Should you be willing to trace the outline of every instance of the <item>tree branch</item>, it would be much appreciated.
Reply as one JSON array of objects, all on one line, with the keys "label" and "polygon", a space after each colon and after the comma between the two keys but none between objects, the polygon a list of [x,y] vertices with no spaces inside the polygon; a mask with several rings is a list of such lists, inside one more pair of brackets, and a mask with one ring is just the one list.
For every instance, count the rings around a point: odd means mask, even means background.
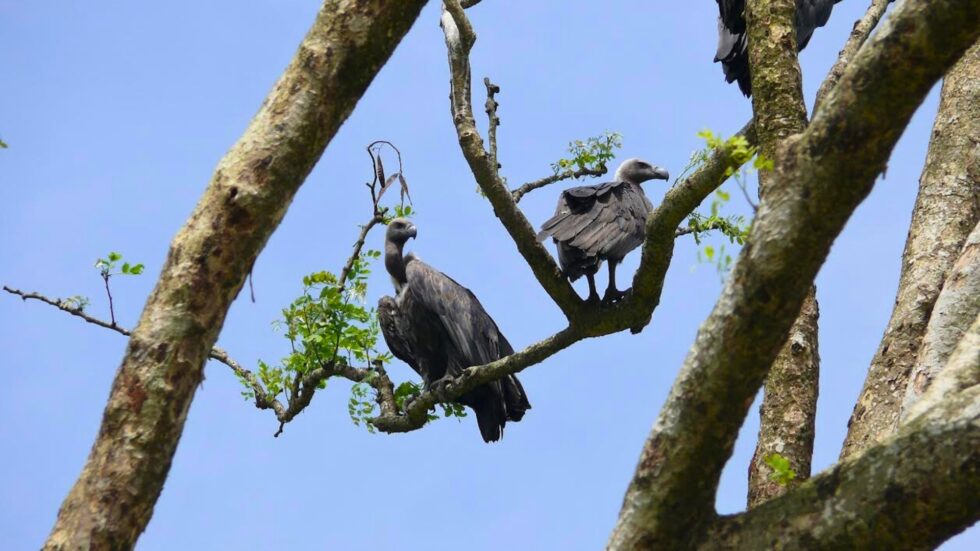
[{"label": "tree branch", "polygon": [[932,86],[980,35],[980,6],[972,0],[907,0],[898,6],[878,34],[859,52],[806,131],[790,140],[775,166],[773,186],[762,203],[751,232],[718,303],[702,327],[646,443],[609,545],[610,549],[678,548],[687,546],[714,518],[713,505],[720,473],[731,454],[739,428],[833,242],[852,213],[870,191],[902,131]]},{"label": "tree branch", "polygon": [[193,214],[174,239],[155,288],[131,337],[107,404],[99,433],[82,473],[63,504],[45,549],[132,548],[148,522],[165,480],[196,389],[201,379],[204,365],[222,327],[229,308],[266,241],[282,219],[294,195],[354,106],[418,15],[426,1],[326,0],[294,57],[238,143],[224,156]]},{"label": "tree branch", "polygon": [[[812,287],[772,366],[765,383],[757,444],[749,469],[748,504],[751,508],[783,492],[810,476],[814,436],[819,374],[818,331],[818,306]],[[760,154],[775,161],[781,154],[781,147],[789,136],[803,132],[807,123],[807,114],[802,91],[802,75],[797,56],[797,41],[794,23],[796,8],[796,0],[747,0],[745,13],[753,90],[752,103],[759,136]],[[781,484],[774,482],[767,458],[777,454],[786,460],[796,476],[790,483]],[[762,201],[776,183],[768,170],[759,172],[759,196]]]},{"label": "tree branch", "polygon": [[980,44],[975,44],[945,76],[937,115],[933,126],[926,162],[919,181],[919,189],[903,254],[895,305],[851,416],[840,459],[845,459],[861,452],[893,431],[905,396],[910,374],[917,357],[938,297],[970,231],[980,218],[980,149],[976,142],[980,133]]},{"label": "tree branch", "polygon": [[[901,413],[906,414],[928,389],[934,380],[948,364],[950,356],[963,341],[963,335],[969,333],[971,325],[980,313],[980,223],[978,223],[968,238],[958,259],[952,268],[941,292],[938,297],[923,338],[916,362],[908,378],[907,388],[901,408]],[[972,353],[980,355],[980,348],[975,348]],[[893,422],[898,422],[896,413]]]},{"label": "tree branch", "polygon": [[980,518],[980,387],[974,386],[946,398],[890,438],[853,460],[844,462],[816,476],[791,492],[743,514],[720,519],[705,535],[699,548],[703,550],[720,549],[883,549],[896,550],[933,549]]},{"label": "tree branch", "polygon": [[596,169],[584,168],[573,171],[569,171],[556,174],[526,183],[517,188],[512,191],[513,198],[515,203],[520,201],[527,193],[547,186],[552,184],[570,179],[578,179],[585,176],[598,177],[606,174],[609,170],[604,166],[600,169]]},{"label": "tree branch", "polygon": [[384,414],[369,421],[374,427],[383,432],[390,433],[408,432],[422,427],[426,422],[428,410],[439,403],[447,403],[478,386],[521,371],[529,366],[537,364],[583,338],[574,328],[567,328],[514,354],[481,366],[469,367],[458,377],[441,386],[425,391],[409,404],[404,415],[392,415]]},{"label": "tree branch", "polygon": [[865,43],[886,12],[888,5],[895,0],[872,0],[871,4],[866,12],[859,20],[855,22],[851,33],[843,48],[839,53],[838,58],[818,90],[812,112],[816,113],[826,97],[839,81],[847,65]]}]

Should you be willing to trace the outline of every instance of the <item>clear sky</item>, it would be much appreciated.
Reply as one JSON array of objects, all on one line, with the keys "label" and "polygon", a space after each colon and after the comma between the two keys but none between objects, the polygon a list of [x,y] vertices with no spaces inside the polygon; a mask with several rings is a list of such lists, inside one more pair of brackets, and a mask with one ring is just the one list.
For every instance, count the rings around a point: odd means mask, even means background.
[{"label": "clear sky", "polygon": [[[527,549],[584,550],[601,548],[611,530],[640,449],[695,334],[721,289],[718,274],[698,260],[690,238],[678,244],[659,309],[641,336],[619,335],[580,343],[520,375],[534,408],[495,446],[482,443],[473,419],[445,420],[408,435],[370,435],[347,417],[348,384],[336,381],[275,440],[275,418],[241,399],[239,384],[225,365],[211,363],[194,402],[169,478],[138,549]],[[290,58],[318,8],[318,1],[31,2],[0,0],[0,66],[5,76],[0,102],[0,136],[11,148],[1,151],[0,283],[57,296],[89,295],[92,314],[109,315],[93,260],[113,249],[148,266],[145,276],[113,280],[119,321],[133,325],[174,235],[192,209],[219,158],[235,141]],[[321,269],[338,270],[370,208],[363,183],[371,177],[365,144],[388,139],[401,148],[421,231],[412,246],[423,258],[473,290],[518,349],[560,329],[562,317],[535,281],[474,184],[459,150],[449,115],[448,72],[436,1],[432,1],[338,134],[254,267],[255,305],[243,294],[232,308],[218,343],[245,365],[285,355],[288,343],[270,325],[300,289],[301,275]],[[473,55],[474,78],[490,75],[500,86],[500,157],[512,185],[546,175],[569,141],[613,130],[625,136],[621,157],[639,156],[679,174],[706,127],[730,135],[750,117],[750,102],[723,80],[714,56],[716,12],[714,2],[590,2],[489,0],[470,11],[479,36]],[[0,406],[0,549],[37,549],[89,452],[125,340],[40,304],[0,296],[0,344],[4,390]],[[885,178],[851,220],[819,276],[821,383],[814,467],[819,471],[836,461],[852,407],[893,304],[902,248],[938,97],[936,89],[916,115],[894,153]],[[802,57],[808,102],[867,3],[853,0],[838,5],[827,28],[818,30]],[[717,509],[731,513],[744,508],[746,471],[758,426],[755,406],[721,484]],[[559,187],[533,193],[521,203],[534,224],[548,218]],[[392,291],[384,273],[377,273],[369,292],[370,303]],[[980,547],[976,529],[947,544],[949,550]],[[663,194],[662,181],[646,187],[655,203]],[[415,375],[401,363],[390,370],[399,379]],[[626,283],[638,253],[620,271]],[[381,248],[381,232],[371,235],[371,245]],[[747,210],[736,195],[730,210]]]}]

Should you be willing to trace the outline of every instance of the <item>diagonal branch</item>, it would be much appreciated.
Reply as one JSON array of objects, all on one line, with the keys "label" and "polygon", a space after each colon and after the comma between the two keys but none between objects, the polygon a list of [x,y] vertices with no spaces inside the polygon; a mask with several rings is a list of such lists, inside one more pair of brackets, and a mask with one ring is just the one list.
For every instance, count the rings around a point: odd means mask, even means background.
[{"label": "diagonal branch", "polygon": [[731,454],[737,433],[832,243],[856,207],[868,195],[907,123],[932,86],[980,35],[980,5],[973,0],[907,0],[898,6],[878,34],[858,53],[805,132],[790,140],[775,166],[773,186],[760,208],[745,246],[713,312],[704,323],[644,447],[609,545],[610,549],[684,548],[715,519],[713,508],[720,473]]},{"label": "diagonal branch", "polygon": [[426,0],[362,0],[325,0],[292,60],[241,137],[219,163],[208,186],[189,219],[174,238],[158,280],[131,335],[104,412],[101,428],[80,476],[63,503],[45,549],[132,548],[147,525],[166,478],[205,364],[231,306],[261,250],[286,213],[293,197],[329,143],[423,8]]},{"label": "diagonal branch", "polygon": [[839,81],[846,67],[865,43],[886,12],[888,5],[895,0],[872,0],[871,4],[866,12],[859,20],[855,22],[851,33],[843,48],[839,53],[838,58],[819,88],[816,97],[813,110],[815,114],[829,93]]},{"label": "diagonal branch", "polygon": [[556,174],[526,183],[513,190],[512,193],[515,203],[520,201],[524,196],[530,192],[547,186],[552,184],[570,179],[578,179],[586,176],[597,177],[604,175],[609,171],[604,165],[601,169],[596,169],[584,168]]}]

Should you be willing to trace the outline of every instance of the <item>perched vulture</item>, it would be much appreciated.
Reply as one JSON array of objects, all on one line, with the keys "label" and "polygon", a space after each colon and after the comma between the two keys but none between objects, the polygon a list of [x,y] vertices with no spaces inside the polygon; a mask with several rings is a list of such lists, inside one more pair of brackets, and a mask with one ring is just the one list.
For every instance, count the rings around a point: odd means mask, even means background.
[{"label": "perched vulture", "polygon": [[616,171],[614,181],[596,185],[571,188],[562,192],[554,216],[542,224],[538,239],[543,240],[550,235],[557,245],[559,262],[565,276],[573,282],[585,274],[589,284],[589,301],[598,300],[594,277],[603,260],[608,260],[609,282],[602,301],[611,302],[622,297],[625,293],[616,289],[615,268],[628,253],[644,242],[645,223],[652,206],[640,184],[651,179],[670,179],[667,171],[636,158],[624,161]]},{"label": "perched vulture", "polygon": [[[740,89],[745,96],[751,96],[751,80],[747,47],[746,22],[744,16],[745,0],[716,0],[719,8],[718,29],[718,46],[714,61],[722,64],[727,83],[737,81]],[[841,0],[796,0],[795,26],[797,38],[797,50],[801,51],[806,47],[815,29],[823,26],[827,23],[834,5]]]},{"label": "perched vulture", "polygon": [[[468,367],[485,364],[513,354],[512,347],[472,292],[444,274],[421,261],[414,254],[402,255],[407,239],[416,237],[417,229],[408,219],[396,218],[388,224],[385,245],[385,266],[393,281],[397,297],[384,296],[380,299],[378,309],[379,323],[386,342],[393,355],[405,362],[421,376],[426,388],[458,376]],[[460,397],[458,402],[474,410],[482,437],[487,442],[499,441],[507,421],[520,421],[531,406],[519,380],[512,374],[503,379],[482,385]]]}]

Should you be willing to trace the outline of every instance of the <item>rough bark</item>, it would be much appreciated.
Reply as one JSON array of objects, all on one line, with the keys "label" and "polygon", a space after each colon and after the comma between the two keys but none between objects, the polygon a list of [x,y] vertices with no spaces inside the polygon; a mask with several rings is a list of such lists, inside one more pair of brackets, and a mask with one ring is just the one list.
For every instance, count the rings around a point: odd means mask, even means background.
[{"label": "rough bark", "polygon": [[[781,495],[810,476],[815,432],[815,419],[818,393],[819,357],[817,321],[819,317],[817,302],[811,290],[777,358],[773,364],[765,383],[763,401],[760,412],[760,426],[756,448],[749,466],[748,506],[752,508],[776,496]],[[790,481],[781,482],[775,479],[773,471],[765,460],[775,453],[787,460],[796,476]]]},{"label": "rough bark", "polygon": [[296,55],[239,141],[220,162],[204,194],[187,223],[175,236],[157,283],[134,330],[114,382],[97,439],[79,479],[65,499],[45,549],[131,549],[149,521],[167,475],[195,390],[201,381],[203,366],[222,326],[229,307],[240,290],[260,250],[283,217],[294,194],[372,80],[416,18],[425,0],[326,0]]},{"label": "rough bark", "polygon": [[[764,389],[764,399],[760,414],[760,426],[756,449],[749,467],[748,505],[752,507],[786,491],[792,486],[809,477],[812,456],[819,373],[818,332],[818,308],[814,288],[810,292],[780,351],[772,365]],[[802,132],[807,124],[807,114],[802,91],[802,75],[797,56],[794,16],[796,8],[796,0],[749,0],[746,5],[749,53],[754,90],[753,103],[761,155],[774,160],[780,155],[780,146],[787,137]],[[797,476],[792,482],[780,484],[774,480],[766,459],[775,454],[785,458]],[[771,172],[763,171],[759,173],[759,194],[762,201],[774,183]]]},{"label": "rough bark", "polygon": [[[860,50],[805,132],[790,139],[775,165],[775,183],[760,208],[746,244],[713,312],[704,323],[643,449],[609,545],[610,549],[685,548],[715,519],[713,505],[720,473],[729,458],[741,424],[838,233],[884,169],[895,143],[929,90],[980,35],[980,4],[972,0],[907,0],[896,7],[877,35]],[[767,529],[772,536],[783,528],[772,524]],[[779,499],[796,495],[796,489]]]},{"label": "rough bark", "polygon": [[[904,415],[918,401],[940,372],[945,368],[950,357],[980,312],[980,224],[977,225],[967,240],[959,259],[954,265],[938,298],[924,336],[916,363],[911,372],[900,413]],[[980,347],[975,351],[980,355]]]},{"label": "rough bark", "polygon": [[901,420],[901,424],[910,424],[936,406],[943,403],[952,396],[960,392],[980,384],[980,314],[978,314],[970,328],[961,339],[944,367],[935,377],[918,399],[904,411]]},{"label": "rough bark", "polygon": [[905,395],[909,377],[938,296],[967,236],[980,217],[980,44],[975,44],[944,78],[939,110],[934,125],[925,166],[922,173],[908,237],[905,247],[895,306],[849,422],[849,428],[841,454],[842,460],[853,456],[889,434],[895,425]]},{"label": "rough bark", "polygon": [[890,438],[853,460],[842,463],[816,476],[788,494],[773,500],[744,514],[720,519],[709,531],[698,549],[755,550],[820,550],[863,549],[912,550],[933,549],[977,520],[980,512],[980,387],[974,386],[966,391],[950,396]]}]

